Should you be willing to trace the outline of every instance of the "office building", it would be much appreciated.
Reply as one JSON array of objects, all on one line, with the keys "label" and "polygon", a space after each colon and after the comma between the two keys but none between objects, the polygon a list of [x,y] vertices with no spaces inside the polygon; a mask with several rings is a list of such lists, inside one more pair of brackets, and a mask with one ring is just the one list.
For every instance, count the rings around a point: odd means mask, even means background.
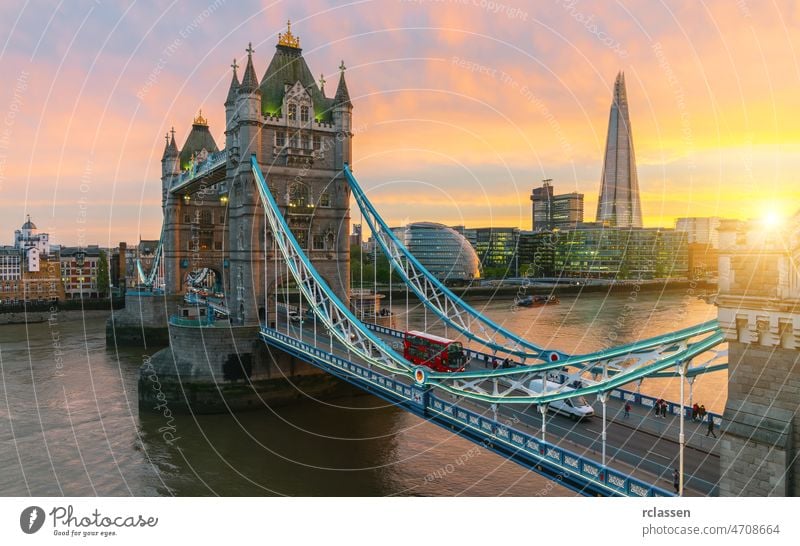
[{"label": "office building", "polygon": [[475,229],[475,242],[474,247],[477,253],[483,271],[490,270],[492,276],[513,277],[518,276],[517,249],[520,229],[515,227],[488,227]]},{"label": "office building", "polygon": [[688,273],[688,253],[685,233],[669,229],[655,228],[613,228],[597,224],[584,224],[576,229],[545,232],[525,232],[520,235],[519,248],[519,264],[520,274],[529,277],[545,277],[625,279],[686,278]]},{"label": "office building", "polygon": [[584,198],[583,194],[576,192],[558,195],[554,195],[554,189],[551,183],[551,179],[544,179],[542,187],[533,189],[530,198],[532,202],[532,230],[536,231],[568,228],[575,227],[584,221]]},{"label": "office building", "polygon": [[685,217],[676,219],[675,230],[687,233],[687,244],[695,244],[708,245],[716,250],[719,246],[719,239],[718,228],[720,224],[720,217]]},{"label": "office building", "polygon": [[353,224],[352,228],[352,232],[349,237],[350,237],[350,248],[361,248],[363,240],[362,235],[362,224]]}]

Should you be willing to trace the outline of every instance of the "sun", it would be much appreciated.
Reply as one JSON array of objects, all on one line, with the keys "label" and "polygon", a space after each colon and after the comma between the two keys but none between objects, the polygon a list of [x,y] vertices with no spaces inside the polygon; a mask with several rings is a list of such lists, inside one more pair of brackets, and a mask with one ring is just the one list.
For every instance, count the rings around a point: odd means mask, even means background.
[{"label": "sun", "polygon": [[775,228],[779,226],[782,222],[782,216],[777,212],[773,210],[766,212],[762,218],[762,221],[765,227],[770,228]]}]

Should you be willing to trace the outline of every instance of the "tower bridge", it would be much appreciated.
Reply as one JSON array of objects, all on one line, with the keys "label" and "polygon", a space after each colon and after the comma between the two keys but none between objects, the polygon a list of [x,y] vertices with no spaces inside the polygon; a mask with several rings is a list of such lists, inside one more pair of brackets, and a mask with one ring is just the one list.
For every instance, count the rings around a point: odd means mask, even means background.
[{"label": "tower bridge", "polygon": [[[671,495],[671,467],[680,468],[680,494],[706,495],[732,492],[719,465],[719,447],[694,441],[697,425],[686,423],[691,409],[683,404],[684,378],[727,368],[726,334],[715,321],[590,354],[574,354],[537,345],[485,317],[446,288],[411,255],[384,222],[351,171],[352,106],[342,62],[335,96],[326,97],[323,78],[318,85],[302,56],[299,41],[289,30],[281,36],[263,78],[257,79],[251,46],[240,82],[235,61],[226,102],[225,148],[219,151],[201,113],[195,119],[184,146],[178,151],[174,132],[168,135],[162,162],[163,229],[154,268],[141,274],[141,289],[133,295],[141,318],[148,301],[160,311],[147,315],[155,328],[167,313],[170,348],[157,352],[147,365],[172,405],[197,412],[239,409],[339,389],[342,381],[378,396],[584,494],[617,496],[638,495]],[[434,319],[466,344],[464,366],[447,372],[410,362],[399,349],[402,331],[362,322],[350,308],[349,207],[352,195],[380,248],[405,286],[432,314]],[[647,377],[678,376],[681,381],[681,400],[669,405],[671,437],[647,424],[653,401],[625,388]],[[595,397],[603,409],[596,434],[587,435],[548,416],[555,403],[583,396]],[[614,419],[624,401],[637,403],[638,426],[631,428]],[[140,404],[146,408],[157,396],[143,373],[139,385]],[[184,299],[205,312],[179,316],[171,306]],[[198,292],[191,284],[201,277],[213,272],[215,290]],[[514,365],[495,368],[484,365],[487,361],[507,357]],[[127,328],[125,313],[111,321],[110,330]],[[292,282],[298,294],[296,310],[289,305],[288,287]],[[777,435],[787,453],[782,460],[789,470],[790,444]],[[724,425],[721,416],[708,414],[712,426]]]}]

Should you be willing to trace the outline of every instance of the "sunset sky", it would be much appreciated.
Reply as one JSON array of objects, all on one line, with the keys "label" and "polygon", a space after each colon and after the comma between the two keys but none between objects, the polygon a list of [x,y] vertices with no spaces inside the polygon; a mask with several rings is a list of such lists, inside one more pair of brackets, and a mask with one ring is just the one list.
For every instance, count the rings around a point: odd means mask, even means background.
[{"label": "sunset sky", "polygon": [[113,2],[24,2],[3,2],[0,8],[0,63],[4,80],[0,95],[0,242],[7,245],[27,214],[59,244],[106,244],[158,237],[160,226],[160,160],[166,131],[174,124],[180,146],[198,109],[202,108],[218,144],[223,145],[224,103],[234,56],[243,65],[248,41],[253,43],[256,72],[261,78],[289,17],[313,74],[325,74],[328,95],[334,93],[340,60],[344,59],[354,110],[354,165],[358,178],[391,226],[418,219],[473,226],[518,226],[530,230],[530,190],[544,178],[552,178],[558,192],[579,191],[586,194],[586,220],[594,220],[612,85],[618,71],[625,71],[645,226],[672,226],[679,216],[761,217],[769,211],[787,215],[800,208],[800,9],[797,3],[747,0],[636,2],[484,0],[304,2],[207,0],[196,2],[136,2],[120,8]]}]

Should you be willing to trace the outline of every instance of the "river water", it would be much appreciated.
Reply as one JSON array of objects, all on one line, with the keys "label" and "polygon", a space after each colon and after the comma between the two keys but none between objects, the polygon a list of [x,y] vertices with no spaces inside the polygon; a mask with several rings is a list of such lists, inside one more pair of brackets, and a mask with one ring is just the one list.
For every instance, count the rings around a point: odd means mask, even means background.
[{"label": "river water", "polygon": [[[167,425],[162,415],[139,414],[137,404],[137,372],[146,354],[142,349],[116,351],[105,347],[104,318],[76,319],[56,316],[50,323],[0,326],[0,495],[385,495],[504,495],[549,496],[574,494],[566,489],[401,410],[396,409],[370,396],[357,396],[325,402],[308,400],[286,407],[268,408],[236,415],[179,416],[174,421],[175,446],[166,446],[159,431]],[[561,304],[512,312],[509,301],[476,301],[472,304],[497,321],[535,341],[574,354],[677,329],[713,318],[717,310],[685,292],[632,293],[608,297],[603,294],[561,297]],[[701,377],[694,386],[695,398],[717,412],[724,407],[727,377],[724,372]],[[677,400],[678,382],[670,380],[647,380],[641,391]],[[412,307],[408,317],[411,328],[425,325],[425,313]],[[392,301],[403,328],[405,301]]]}]

